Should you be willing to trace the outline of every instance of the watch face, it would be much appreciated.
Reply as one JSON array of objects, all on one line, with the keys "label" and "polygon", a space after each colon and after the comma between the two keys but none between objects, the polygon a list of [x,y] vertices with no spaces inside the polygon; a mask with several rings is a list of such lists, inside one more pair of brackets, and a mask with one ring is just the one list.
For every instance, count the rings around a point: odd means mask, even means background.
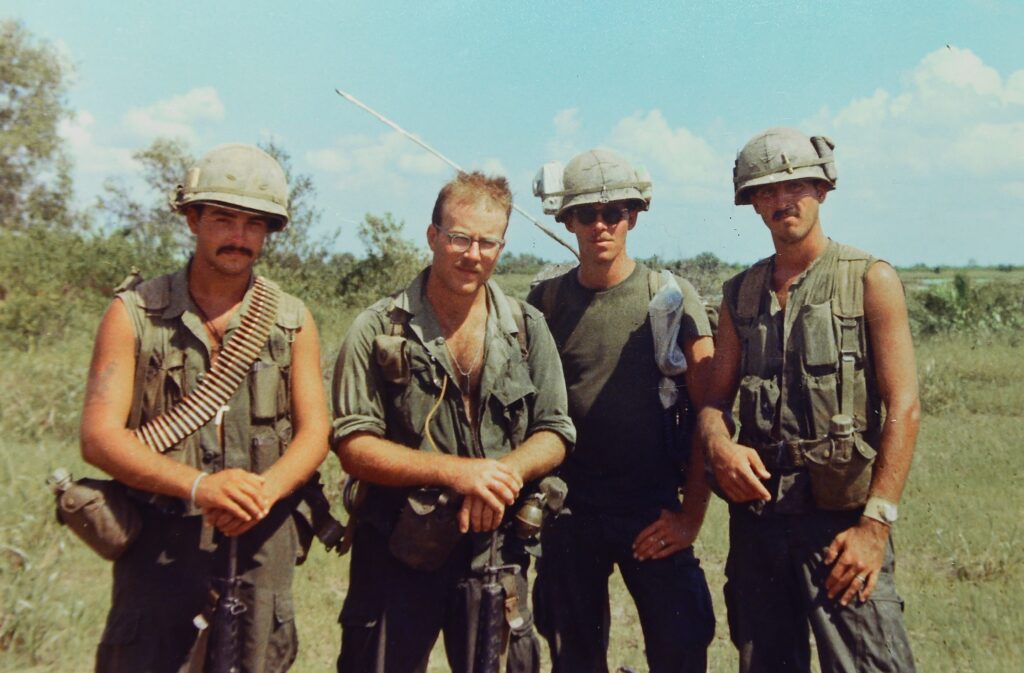
[{"label": "watch face", "polygon": [[892,523],[897,520],[898,512],[897,507],[887,503],[880,508],[880,513],[887,523]]}]

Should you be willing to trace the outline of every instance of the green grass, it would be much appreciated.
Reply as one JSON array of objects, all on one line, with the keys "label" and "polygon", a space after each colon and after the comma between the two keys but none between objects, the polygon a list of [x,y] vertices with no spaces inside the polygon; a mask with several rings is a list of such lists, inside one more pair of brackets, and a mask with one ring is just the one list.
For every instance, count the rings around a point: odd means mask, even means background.
[{"label": "green grass", "polygon": [[[1024,351],[1013,336],[984,339],[956,335],[922,341],[917,350],[925,412],[916,457],[896,529],[898,587],[906,603],[906,621],[921,672],[1000,672],[1016,670],[1024,659],[1024,611],[1019,602],[1024,579],[1024,496],[1019,486],[1024,476],[1018,447],[1024,406]],[[89,671],[109,601],[110,567],[54,522],[52,500],[43,483],[51,468],[64,464],[80,475],[96,473],[79,461],[76,436],[79,410],[91,345],[91,334],[82,333],[63,341],[25,351],[5,351],[0,373],[0,671]],[[332,670],[339,642],[337,616],[347,588],[347,561],[315,548],[306,564],[299,569],[295,589],[300,639],[297,673]],[[711,672],[735,671],[737,657],[729,641],[721,592],[726,551],[726,510],[720,501],[713,502],[698,548],[715,600],[718,628],[710,653]],[[610,663],[646,670],[636,614],[619,578],[614,575],[612,595],[613,630]],[[355,312],[316,312],[321,330],[326,383],[345,328]],[[334,497],[341,470],[332,456],[322,469]],[[529,277],[502,279],[511,294],[524,296]],[[446,671],[440,644],[432,655],[430,671]]]}]

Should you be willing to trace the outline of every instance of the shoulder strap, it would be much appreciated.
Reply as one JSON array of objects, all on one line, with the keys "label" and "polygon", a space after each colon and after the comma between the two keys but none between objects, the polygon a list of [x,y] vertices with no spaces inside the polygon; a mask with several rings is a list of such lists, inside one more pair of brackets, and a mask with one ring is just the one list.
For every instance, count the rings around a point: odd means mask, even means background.
[{"label": "shoulder strap", "polygon": [[517,337],[523,361],[527,360],[529,352],[528,341],[528,335],[526,329],[526,323],[524,313],[524,308],[520,299],[505,296],[513,319],[517,327]]},{"label": "shoulder strap", "polygon": [[205,425],[229,399],[240,385],[266,342],[276,318],[281,293],[276,285],[258,275],[254,284],[251,304],[242,317],[240,325],[225,345],[221,355],[197,389],[169,411],[151,420],[137,430],[136,435],[154,450],[163,453]]},{"label": "shoulder strap", "polygon": [[546,319],[550,319],[554,311],[557,296],[566,274],[562,274],[544,282],[541,298],[541,310]]},{"label": "shoulder strap", "polygon": [[832,311],[839,324],[840,370],[840,385],[839,412],[856,416],[853,381],[855,374],[856,356],[860,350],[860,334],[859,319],[864,315],[864,291],[863,282],[867,269],[877,260],[868,254],[850,246],[840,245],[838,264],[831,299]]},{"label": "shoulder strap", "polygon": [[770,264],[763,260],[747,270],[743,275],[737,295],[737,301],[736,312],[738,317],[745,320],[750,320],[756,317],[759,311],[763,292],[770,268]]}]

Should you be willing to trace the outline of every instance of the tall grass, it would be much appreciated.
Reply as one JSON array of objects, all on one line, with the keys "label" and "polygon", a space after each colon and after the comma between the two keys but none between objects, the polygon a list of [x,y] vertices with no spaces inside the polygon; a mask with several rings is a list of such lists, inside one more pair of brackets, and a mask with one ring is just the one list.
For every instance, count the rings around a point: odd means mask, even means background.
[{"label": "tall grass", "polygon": [[[906,604],[906,618],[919,670],[940,673],[1017,671],[1024,656],[1024,609],[1020,604],[1020,589],[1024,584],[1024,496],[1019,486],[1024,473],[1017,450],[1024,407],[1024,348],[1015,334],[952,334],[918,340],[917,353],[925,414],[914,464],[896,526],[897,584]],[[0,373],[0,671],[89,671],[109,601],[109,566],[54,522],[52,500],[42,483],[51,468],[64,464],[77,474],[96,474],[78,459],[76,430],[97,310],[83,319],[83,327],[23,348],[2,350]],[[347,562],[316,548],[298,573],[295,590],[301,647],[294,672],[331,671],[339,642],[338,612],[347,589]],[[710,671],[723,673],[736,670],[736,655],[729,641],[721,590],[727,548],[725,507],[715,500],[697,546],[715,598],[718,628],[711,650]],[[613,579],[611,664],[645,670],[642,637],[631,602],[617,574]],[[325,383],[342,337],[355,311],[311,306],[321,330]],[[336,503],[340,469],[332,456],[322,469]],[[446,671],[440,643],[431,657],[431,671]],[[509,291],[521,295],[523,288],[515,281]]]}]

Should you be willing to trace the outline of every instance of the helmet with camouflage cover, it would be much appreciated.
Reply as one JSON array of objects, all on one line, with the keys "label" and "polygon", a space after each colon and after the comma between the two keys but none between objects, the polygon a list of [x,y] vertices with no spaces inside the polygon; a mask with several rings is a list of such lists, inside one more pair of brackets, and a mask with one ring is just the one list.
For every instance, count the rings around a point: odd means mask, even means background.
[{"label": "helmet with camouflage cover", "polygon": [[227,144],[213,148],[189,169],[184,184],[177,187],[173,200],[173,207],[181,213],[189,204],[216,203],[272,216],[274,222],[270,231],[281,231],[289,222],[288,203],[289,194],[287,180],[283,169],[273,157],[256,147],[242,144]]},{"label": "helmet with camouflage cover", "polygon": [[771,128],[759,134],[749,141],[737,155],[734,168],[735,205],[750,204],[750,189],[761,185],[808,178],[824,181],[829,191],[835,189],[837,176],[833,152],[834,144],[829,138],[822,136],[808,137],[799,131],[791,128]]},{"label": "helmet with camouflage cover", "polygon": [[542,167],[535,178],[533,188],[534,194],[542,199],[545,213],[555,215],[557,221],[564,221],[566,211],[573,207],[586,204],[626,200],[640,201],[642,210],[649,209],[652,196],[652,186],[649,174],[643,166],[635,167],[624,158],[613,152],[601,149],[593,149],[576,156],[562,169],[561,162],[549,162]]}]

